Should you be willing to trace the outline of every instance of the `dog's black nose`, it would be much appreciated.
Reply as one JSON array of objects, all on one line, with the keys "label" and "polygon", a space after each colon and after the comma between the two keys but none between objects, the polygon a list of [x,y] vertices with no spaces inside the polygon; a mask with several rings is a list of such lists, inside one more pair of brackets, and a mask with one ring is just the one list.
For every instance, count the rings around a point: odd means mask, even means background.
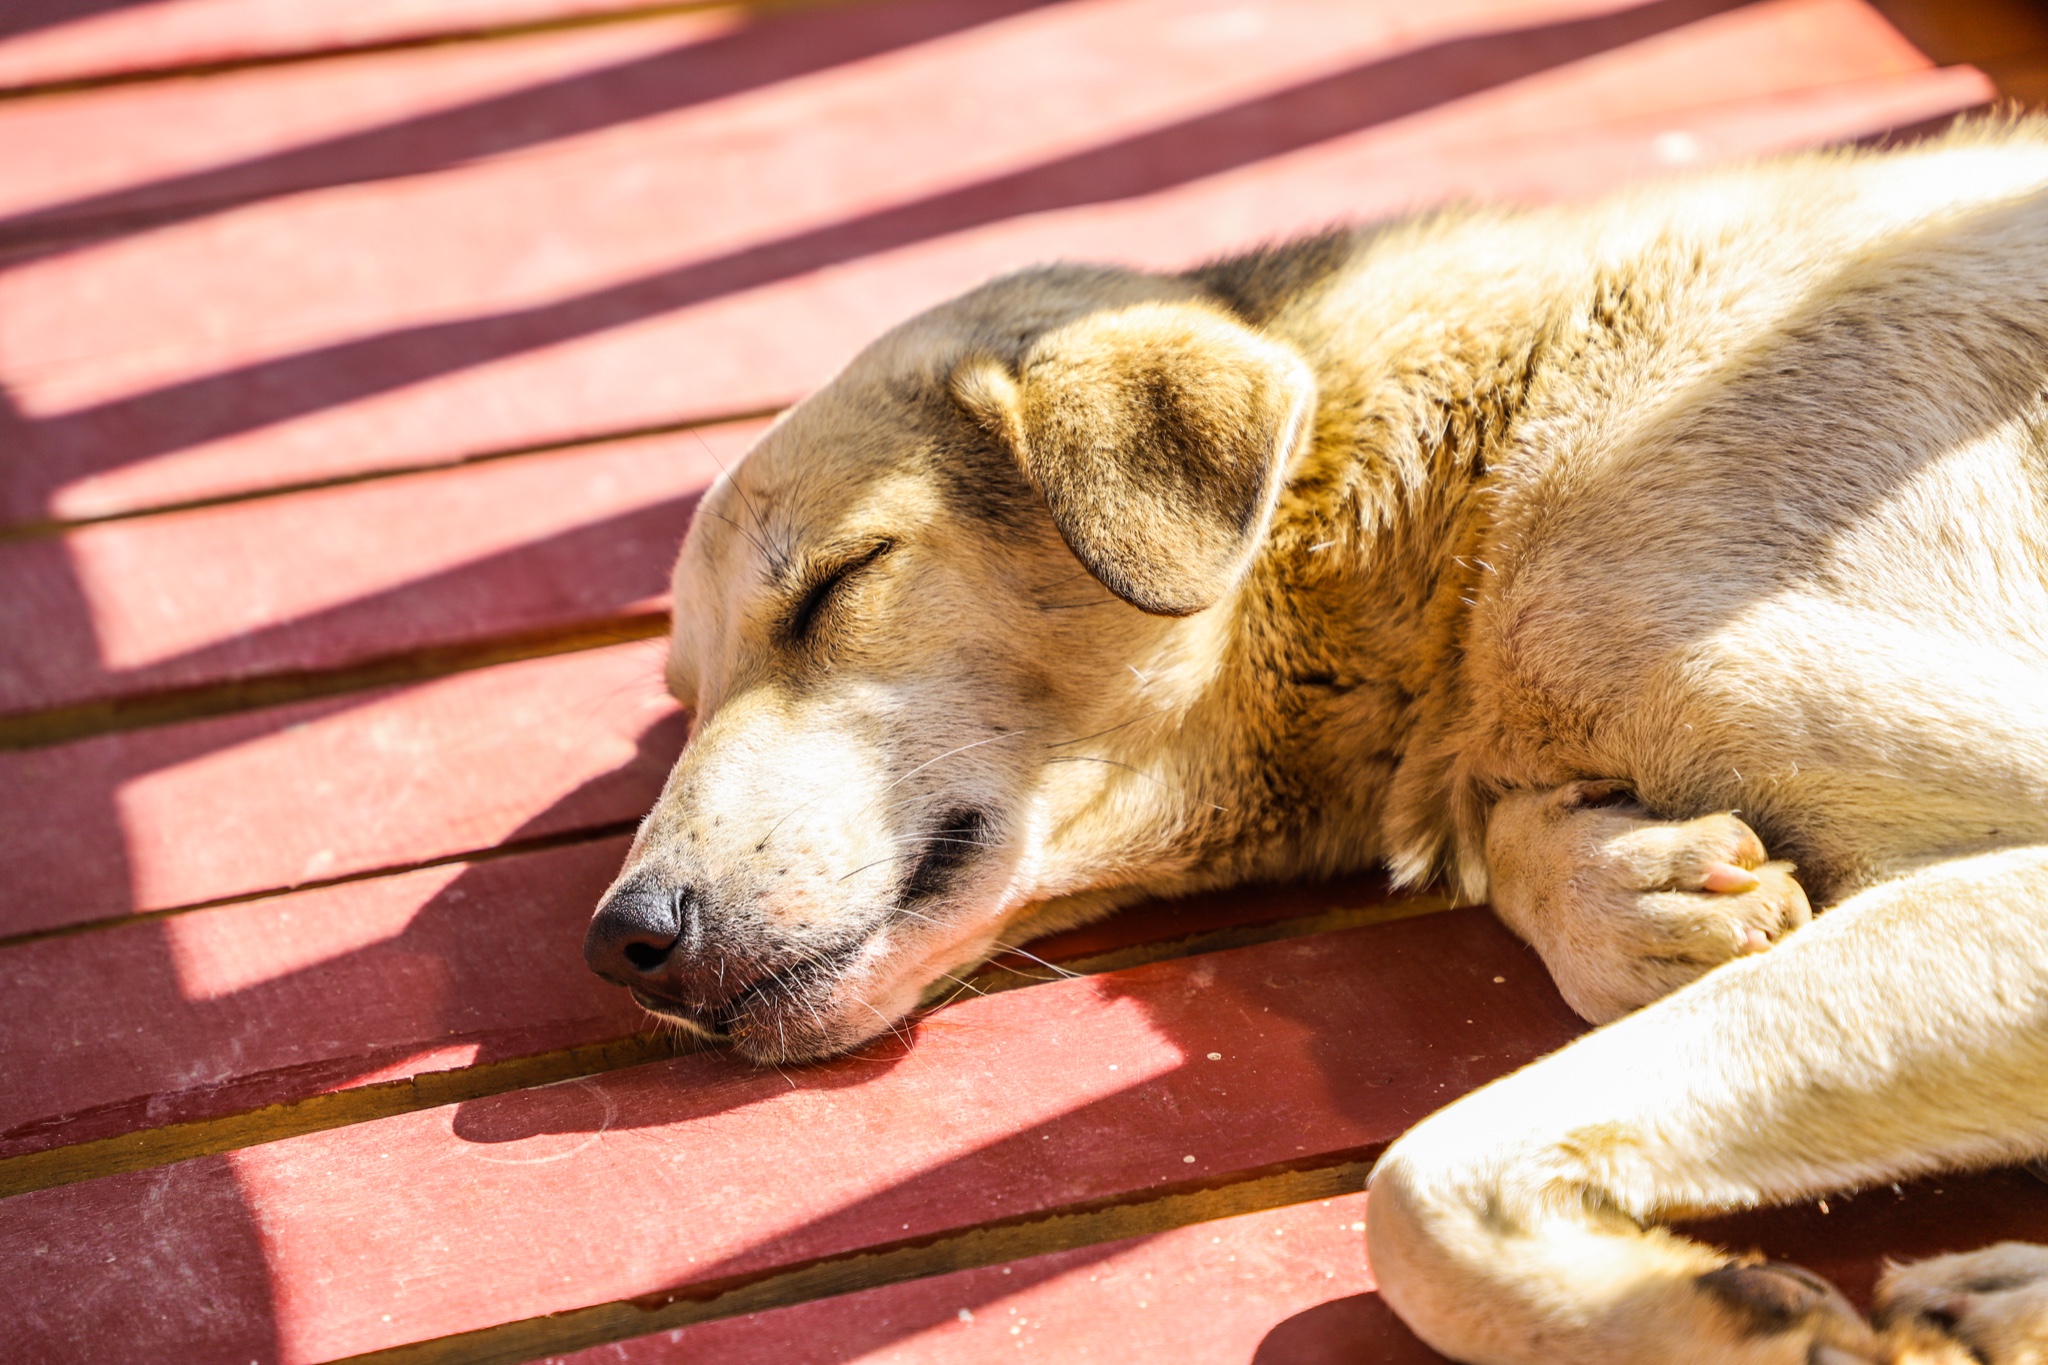
[{"label": "dog's black nose", "polygon": [[687,889],[671,885],[654,876],[637,876],[615,888],[598,909],[587,930],[584,947],[585,960],[596,974],[623,985],[637,985],[665,974],[675,949],[689,927],[693,899]]}]

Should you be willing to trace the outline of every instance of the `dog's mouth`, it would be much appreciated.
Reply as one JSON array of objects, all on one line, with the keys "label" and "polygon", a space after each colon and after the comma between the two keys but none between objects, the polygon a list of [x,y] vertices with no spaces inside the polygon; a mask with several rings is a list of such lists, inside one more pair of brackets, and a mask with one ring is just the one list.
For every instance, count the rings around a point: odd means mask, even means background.
[{"label": "dog's mouth", "polygon": [[[821,1032],[838,985],[870,946],[879,928],[827,949],[814,949],[757,976],[716,1003],[654,993],[642,984],[629,987],[634,1002],[660,1019],[680,1025],[707,1040],[758,1052],[754,1035],[772,1033],[777,1046],[772,1050],[788,1057],[794,1028],[801,1039],[815,1027]],[[980,851],[989,846],[990,818],[980,810],[964,807],[948,811],[917,849],[917,856],[899,882],[895,894],[896,916],[926,923],[938,923],[921,910],[957,886],[959,878]]]},{"label": "dog's mouth", "polygon": [[812,953],[757,977],[714,1005],[655,994],[640,986],[630,988],[630,995],[642,1008],[667,1021],[680,1024],[708,1039],[728,1043],[737,1041],[750,1017],[798,1010],[838,979],[865,943],[862,939],[836,949]]}]

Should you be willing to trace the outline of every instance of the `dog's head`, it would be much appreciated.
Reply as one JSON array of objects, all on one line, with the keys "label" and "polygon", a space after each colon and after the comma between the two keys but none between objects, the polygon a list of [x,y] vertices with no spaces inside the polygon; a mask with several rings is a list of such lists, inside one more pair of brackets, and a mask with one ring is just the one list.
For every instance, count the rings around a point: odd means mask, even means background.
[{"label": "dog's head", "polygon": [[1230,736],[1182,742],[1237,633],[1236,596],[1268,526],[1285,466],[1310,427],[1314,383],[1300,355],[1243,324],[1185,280],[1087,268],[1052,268],[1002,279],[897,328],[784,418],[705,496],[675,569],[675,619],[667,682],[694,719],[692,737],[588,931],[587,961],[650,1009],[724,1038],[755,1059],[803,1059],[858,1046],[914,1007],[927,986],[983,958],[1023,915],[1050,902],[1076,919],[1113,887],[1165,885],[1187,866],[1196,832],[1214,819],[1215,756]]}]

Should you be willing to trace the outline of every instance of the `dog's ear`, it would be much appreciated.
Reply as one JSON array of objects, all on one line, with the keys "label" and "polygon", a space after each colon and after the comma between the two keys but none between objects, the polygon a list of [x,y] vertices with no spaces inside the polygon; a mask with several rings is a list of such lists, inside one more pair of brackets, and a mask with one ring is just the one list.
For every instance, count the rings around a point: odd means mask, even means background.
[{"label": "dog's ear", "polygon": [[954,400],[1012,452],[1029,482],[1041,493],[1063,538],[1086,567],[1117,595],[1148,612],[1180,617],[1219,601],[1243,573],[1266,530],[1287,462],[1311,421],[1314,381],[1300,355],[1210,308],[1193,303],[1162,303],[1094,313],[1045,334],[1030,348],[1015,373],[994,357],[972,356],[953,371]]}]

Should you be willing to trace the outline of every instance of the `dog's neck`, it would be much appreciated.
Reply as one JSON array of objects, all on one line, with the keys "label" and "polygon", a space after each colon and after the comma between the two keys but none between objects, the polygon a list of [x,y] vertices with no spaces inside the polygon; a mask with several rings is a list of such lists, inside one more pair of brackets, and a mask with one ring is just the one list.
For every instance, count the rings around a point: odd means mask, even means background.
[{"label": "dog's neck", "polygon": [[[1181,703],[1159,746],[1126,754],[1128,803],[1154,809],[1149,831],[1122,826],[1129,842],[1091,862],[1119,869],[1111,887],[1059,898],[1058,912],[1245,881],[1331,875],[1392,863],[1398,880],[1415,885],[1433,878],[1449,836],[1422,839],[1430,854],[1399,861],[1418,823],[1443,831],[1457,824],[1450,789],[1415,754],[1436,757],[1465,710],[1462,660],[1471,608],[1488,588],[1490,518],[1497,511],[1493,472],[1507,462],[1573,270],[1542,259],[1515,266],[1506,220],[1477,215],[1461,224],[1499,248],[1445,261],[1443,239],[1392,228],[1329,237],[1196,272],[1197,278],[1248,322],[1293,345],[1315,365],[1318,397],[1313,428],[1293,458],[1264,544],[1233,596],[1184,623],[1202,642],[1180,654],[1218,661]],[[1489,307],[1448,327],[1444,297],[1483,297]],[[1133,715],[1155,706],[1146,693],[1126,699]],[[1346,325],[1360,330],[1355,345],[1331,334]]]},{"label": "dog's neck", "polygon": [[[1448,823],[1447,798],[1405,767],[1417,735],[1441,732],[1462,709],[1461,647],[1469,613],[1490,574],[1484,547],[1492,498],[1488,469],[1504,461],[1540,352],[1541,312],[1533,306],[1519,321],[1477,336],[1464,354],[1435,351],[1433,366],[1360,374],[1324,371],[1315,433],[1296,459],[1265,545],[1231,606],[1238,623],[1224,672],[1184,729],[1184,771],[1206,772],[1214,791],[1231,793],[1235,813],[1204,822],[1203,881],[1345,872],[1377,866],[1395,850],[1388,826],[1420,820]],[[1440,869],[1426,864],[1393,869],[1403,882],[1423,883]]]}]

